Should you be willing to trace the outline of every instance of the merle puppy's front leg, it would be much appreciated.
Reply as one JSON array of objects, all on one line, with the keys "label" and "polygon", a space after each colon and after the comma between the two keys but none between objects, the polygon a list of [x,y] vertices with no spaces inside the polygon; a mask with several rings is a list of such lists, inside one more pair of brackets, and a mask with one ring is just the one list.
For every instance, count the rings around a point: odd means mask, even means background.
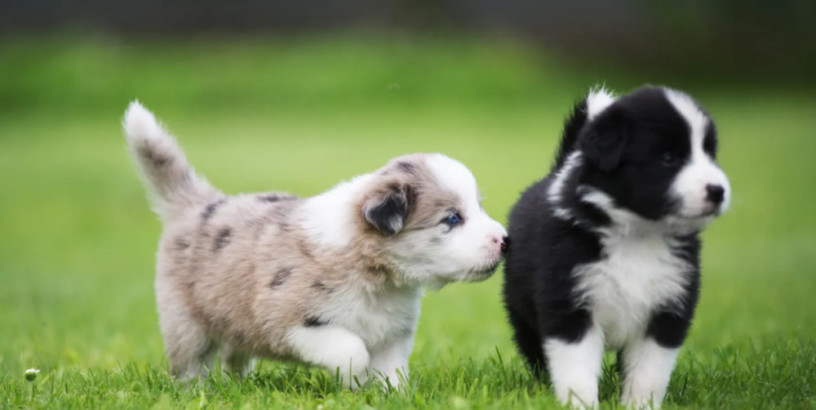
[{"label": "merle puppy's front leg", "polygon": [[543,346],[547,359],[550,376],[557,397],[562,404],[578,408],[595,408],[598,404],[598,380],[600,376],[604,349],[603,337],[600,331],[592,324],[578,340],[570,341],[554,337],[545,338]]},{"label": "merle puppy's front leg", "polygon": [[371,363],[371,368],[378,377],[381,377],[385,388],[385,383],[389,383],[394,387],[399,387],[401,382],[400,378],[408,378],[408,363],[413,344],[414,336],[412,332],[410,335],[394,339],[386,343],[375,351],[372,352]]},{"label": "merle puppy's front leg", "polygon": [[363,340],[357,335],[343,327],[334,325],[322,325],[318,326],[300,326],[292,328],[288,335],[288,341],[301,360],[310,363],[321,366],[333,373],[338,370],[346,386],[356,390],[358,381],[361,386],[368,380],[368,367],[370,363],[370,355]]}]

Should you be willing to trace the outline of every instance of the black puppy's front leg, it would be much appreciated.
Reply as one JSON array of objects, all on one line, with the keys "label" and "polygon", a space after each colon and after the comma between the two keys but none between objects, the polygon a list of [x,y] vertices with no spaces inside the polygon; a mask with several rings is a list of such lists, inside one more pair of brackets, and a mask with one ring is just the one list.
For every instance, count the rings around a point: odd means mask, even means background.
[{"label": "black puppy's front leg", "polygon": [[603,335],[600,329],[593,324],[590,313],[584,308],[565,310],[556,310],[557,314],[549,316],[543,322],[543,326],[546,330],[546,335],[543,340],[543,348],[547,361],[549,373],[556,396],[562,404],[578,408],[594,408],[598,406],[598,382],[601,372],[604,349]]},{"label": "black puppy's front leg", "polygon": [[635,408],[660,407],[666,392],[679,350],[687,333],[690,323],[689,319],[675,313],[664,312],[657,315],[652,319],[646,335],[624,347],[621,353],[623,382],[621,400],[624,405]]}]

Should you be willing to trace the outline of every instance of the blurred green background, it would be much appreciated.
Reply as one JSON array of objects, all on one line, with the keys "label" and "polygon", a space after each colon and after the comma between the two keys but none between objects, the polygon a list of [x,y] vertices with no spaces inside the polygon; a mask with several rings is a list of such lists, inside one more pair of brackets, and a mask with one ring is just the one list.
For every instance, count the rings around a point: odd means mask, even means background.
[{"label": "blurred green background", "polygon": [[[489,25],[448,12],[461,3],[394,3],[397,20],[308,20],[300,26],[251,20],[245,28],[193,15],[190,23],[174,30],[172,17],[148,24],[159,11],[130,15],[130,20],[80,19],[75,15],[26,23],[27,6],[8,6],[0,35],[0,406],[67,407],[289,406],[392,407],[536,407],[555,404],[545,388],[528,378],[512,344],[499,297],[501,270],[484,284],[452,285],[425,298],[412,364],[411,390],[395,396],[337,391],[314,371],[295,368],[295,376],[275,374],[280,365],[261,366],[262,381],[189,391],[168,381],[157,322],[152,285],[154,254],[161,225],[150,210],[124,144],[119,121],[128,102],[136,98],[157,114],[179,138],[192,163],[217,186],[230,193],[276,189],[311,196],[355,175],[374,170],[395,156],[411,152],[441,152],[465,162],[478,178],[487,212],[503,223],[519,192],[548,171],[564,116],[574,101],[598,83],[622,93],[649,82],[683,89],[698,99],[716,120],[720,134],[721,162],[735,190],[731,210],[705,233],[702,302],[672,383],[667,405],[683,407],[816,407],[816,299],[816,214],[812,211],[816,178],[816,105],[810,34],[799,20],[762,19],[764,8],[732,13],[744,20],[724,21],[728,13],[699,6],[678,10],[629,4],[630,16],[605,3],[596,11],[561,11],[566,29],[547,31],[524,19]],[[28,367],[42,368],[41,390],[31,393],[20,375]],[[754,19],[767,22],[740,43],[738,32]],[[811,6],[788,1],[792,17]],[[604,386],[604,399],[616,397],[613,380]],[[542,11],[524,2],[510,2],[523,10]],[[606,27],[588,26],[614,15]],[[289,394],[269,396],[276,388]],[[495,3],[475,2],[491,10]]]}]

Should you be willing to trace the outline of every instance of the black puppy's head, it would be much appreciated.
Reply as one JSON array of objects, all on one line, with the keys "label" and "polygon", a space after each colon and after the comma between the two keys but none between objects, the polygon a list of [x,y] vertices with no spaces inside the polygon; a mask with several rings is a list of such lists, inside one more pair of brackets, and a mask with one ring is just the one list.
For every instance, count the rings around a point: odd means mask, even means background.
[{"label": "black puppy's head", "polygon": [[[573,163],[580,161],[581,171],[576,184],[582,202],[591,204],[603,211],[613,220],[635,217],[656,221],[664,221],[688,229],[700,229],[728,208],[730,197],[730,186],[727,177],[716,163],[717,139],[715,126],[708,114],[690,97],[678,91],[656,87],[645,87],[618,99],[603,90],[593,91],[582,104],[585,108],[584,123],[574,137]],[[568,160],[562,167],[571,165]]]}]

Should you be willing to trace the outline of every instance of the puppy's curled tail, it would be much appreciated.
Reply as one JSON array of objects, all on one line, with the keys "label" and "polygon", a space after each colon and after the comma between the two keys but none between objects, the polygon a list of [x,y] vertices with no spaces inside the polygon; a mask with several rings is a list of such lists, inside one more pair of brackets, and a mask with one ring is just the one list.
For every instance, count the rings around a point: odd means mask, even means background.
[{"label": "puppy's curled tail", "polygon": [[123,122],[123,126],[130,150],[140,169],[151,196],[154,209],[164,220],[171,219],[186,208],[210,202],[223,195],[208,183],[203,177],[197,175],[189,164],[184,153],[173,138],[159,123],[151,112],[146,109],[137,101],[133,101],[126,110]]}]

